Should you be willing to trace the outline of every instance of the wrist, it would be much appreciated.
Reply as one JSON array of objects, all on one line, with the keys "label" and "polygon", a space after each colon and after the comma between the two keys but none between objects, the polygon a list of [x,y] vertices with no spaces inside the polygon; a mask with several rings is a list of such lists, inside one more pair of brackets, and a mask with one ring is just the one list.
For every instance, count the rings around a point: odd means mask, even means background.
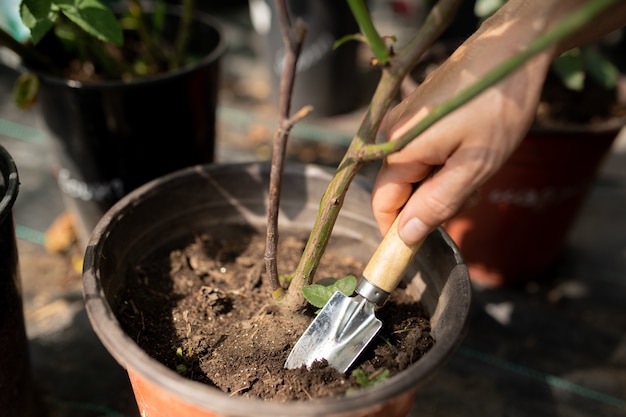
[{"label": "wrist", "polygon": [[[490,45],[496,58],[501,55],[503,60],[527,48],[529,44],[547,31],[556,23],[570,12],[581,0],[508,0],[496,13],[485,21],[476,32],[473,37]],[[562,51],[561,45],[556,44],[537,54],[549,60],[556,58]]]}]

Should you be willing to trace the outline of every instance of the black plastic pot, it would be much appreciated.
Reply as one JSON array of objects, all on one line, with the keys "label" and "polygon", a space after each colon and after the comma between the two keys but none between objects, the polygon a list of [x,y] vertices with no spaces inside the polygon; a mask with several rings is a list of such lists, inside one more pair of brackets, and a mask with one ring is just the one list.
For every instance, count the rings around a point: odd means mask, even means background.
[{"label": "black plastic pot", "polygon": [[[159,417],[179,415],[188,417],[245,416],[269,417],[282,416],[310,417],[315,416],[369,416],[394,417],[407,415],[419,389],[449,358],[463,339],[469,312],[471,290],[468,272],[461,255],[451,239],[440,229],[430,235],[410,267],[405,278],[408,286],[430,315],[435,345],[426,355],[408,369],[383,384],[346,397],[304,402],[276,403],[237,398],[208,385],[187,379],[149,356],[124,332],[115,316],[123,298],[119,295],[125,291],[127,272],[144,257],[167,256],[170,250],[189,243],[199,234],[206,233],[219,236],[232,231],[227,225],[249,226],[263,232],[265,227],[269,164],[254,163],[192,167],[153,181],[128,194],[109,210],[97,225],[87,248],[84,264],[83,287],[87,312],[94,330],[107,349],[128,372],[142,416]],[[356,180],[351,186],[327,250],[366,261],[380,241],[381,237],[371,211],[369,184]],[[280,232],[310,230],[322,195],[331,177],[330,171],[311,165],[288,165],[285,172],[279,226]]]},{"label": "black plastic pot", "polygon": [[[292,97],[292,108],[296,110],[306,105],[311,105],[315,108],[310,117],[324,117],[352,111],[359,105],[359,95],[363,88],[357,66],[357,42],[348,42],[334,50],[333,42],[347,35],[357,33],[359,29],[346,1],[326,0],[305,1],[301,0],[289,0],[287,3],[291,16],[303,19],[307,25],[307,32],[297,66],[297,74]],[[274,0],[250,0],[250,9],[255,29],[264,38],[259,48],[269,70],[273,100],[277,103],[285,50]]]},{"label": "black plastic pot", "polygon": [[0,408],[2,416],[13,417],[32,417],[44,415],[33,379],[25,327],[18,259],[18,255],[13,214],[13,207],[19,191],[19,180],[17,168],[11,156],[4,147],[0,146],[0,333]]},{"label": "black plastic pot", "polygon": [[[215,128],[220,59],[226,49],[220,25],[211,16],[196,12],[189,48],[190,53],[202,57],[198,62],[172,73],[131,81],[81,82],[39,74],[41,82],[40,105],[43,119],[56,147],[59,165],[56,175],[68,207],[78,214],[80,234],[86,239],[101,216],[119,198],[149,180],[188,166],[213,161],[215,145]],[[165,34],[174,35],[178,16],[170,14],[166,20]]]}]

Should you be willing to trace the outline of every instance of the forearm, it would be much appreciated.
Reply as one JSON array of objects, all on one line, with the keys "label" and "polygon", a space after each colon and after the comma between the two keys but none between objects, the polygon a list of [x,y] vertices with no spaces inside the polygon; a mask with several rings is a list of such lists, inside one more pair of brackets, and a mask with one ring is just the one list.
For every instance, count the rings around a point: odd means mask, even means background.
[{"label": "forearm", "polygon": [[[581,5],[591,0],[508,0],[494,16],[486,21],[477,32],[477,34],[496,33],[507,33],[517,39],[516,44],[521,46],[527,44],[535,38],[549,29]],[[553,58],[570,48],[591,42],[611,32],[620,28],[626,24],[626,1],[621,1],[579,32],[545,52]]]},{"label": "forearm", "polygon": [[[470,81],[476,81],[500,64],[526,48],[536,39],[551,29],[580,6],[591,0],[508,0],[493,16],[485,21],[478,29],[452,56],[437,76],[451,78],[447,72],[454,72],[466,80],[458,83],[468,85]],[[570,38],[539,53],[521,67],[508,82],[519,82],[520,77],[526,78],[529,87],[539,90],[550,65],[554,59],[567,49],[590,42],[623,26],[626,21],[626,0],[622,1]]]}]

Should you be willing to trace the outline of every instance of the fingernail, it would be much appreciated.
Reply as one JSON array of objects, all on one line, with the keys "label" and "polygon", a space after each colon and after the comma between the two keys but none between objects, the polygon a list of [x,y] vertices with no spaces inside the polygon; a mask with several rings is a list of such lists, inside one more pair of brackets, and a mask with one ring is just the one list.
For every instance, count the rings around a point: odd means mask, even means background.
[{"label": "fingernail", "polygon": [[415,244],[428,234],[429,230],[429,227],[425,225],[422,221],[417,218],[412,218],[399,230],[398,234],[405,243],[409,245]]}]

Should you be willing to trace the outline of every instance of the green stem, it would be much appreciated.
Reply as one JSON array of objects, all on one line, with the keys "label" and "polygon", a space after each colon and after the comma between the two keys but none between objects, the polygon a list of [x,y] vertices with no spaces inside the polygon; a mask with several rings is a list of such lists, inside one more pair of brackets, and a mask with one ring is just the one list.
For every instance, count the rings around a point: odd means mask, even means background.
[{"label": "green stem", "polygon": [[378,61],[382,66],[388,63],[390,59],[388,48],[376,29],[373,23],[369,12],[363,0],[347,0],[348,4],[357,23],[367,42]]},{"label": "green stem", "polygon": [[152,36],[145,22],[145,14],[141,2],[138,0],[129,0],[128,8],[131,15],[133,15],[136,20],[137,27],[136,28],[138,35],[143,43],[146,47],[144,56],[147,62],[155,68],[158,69],[163,55]]}]

